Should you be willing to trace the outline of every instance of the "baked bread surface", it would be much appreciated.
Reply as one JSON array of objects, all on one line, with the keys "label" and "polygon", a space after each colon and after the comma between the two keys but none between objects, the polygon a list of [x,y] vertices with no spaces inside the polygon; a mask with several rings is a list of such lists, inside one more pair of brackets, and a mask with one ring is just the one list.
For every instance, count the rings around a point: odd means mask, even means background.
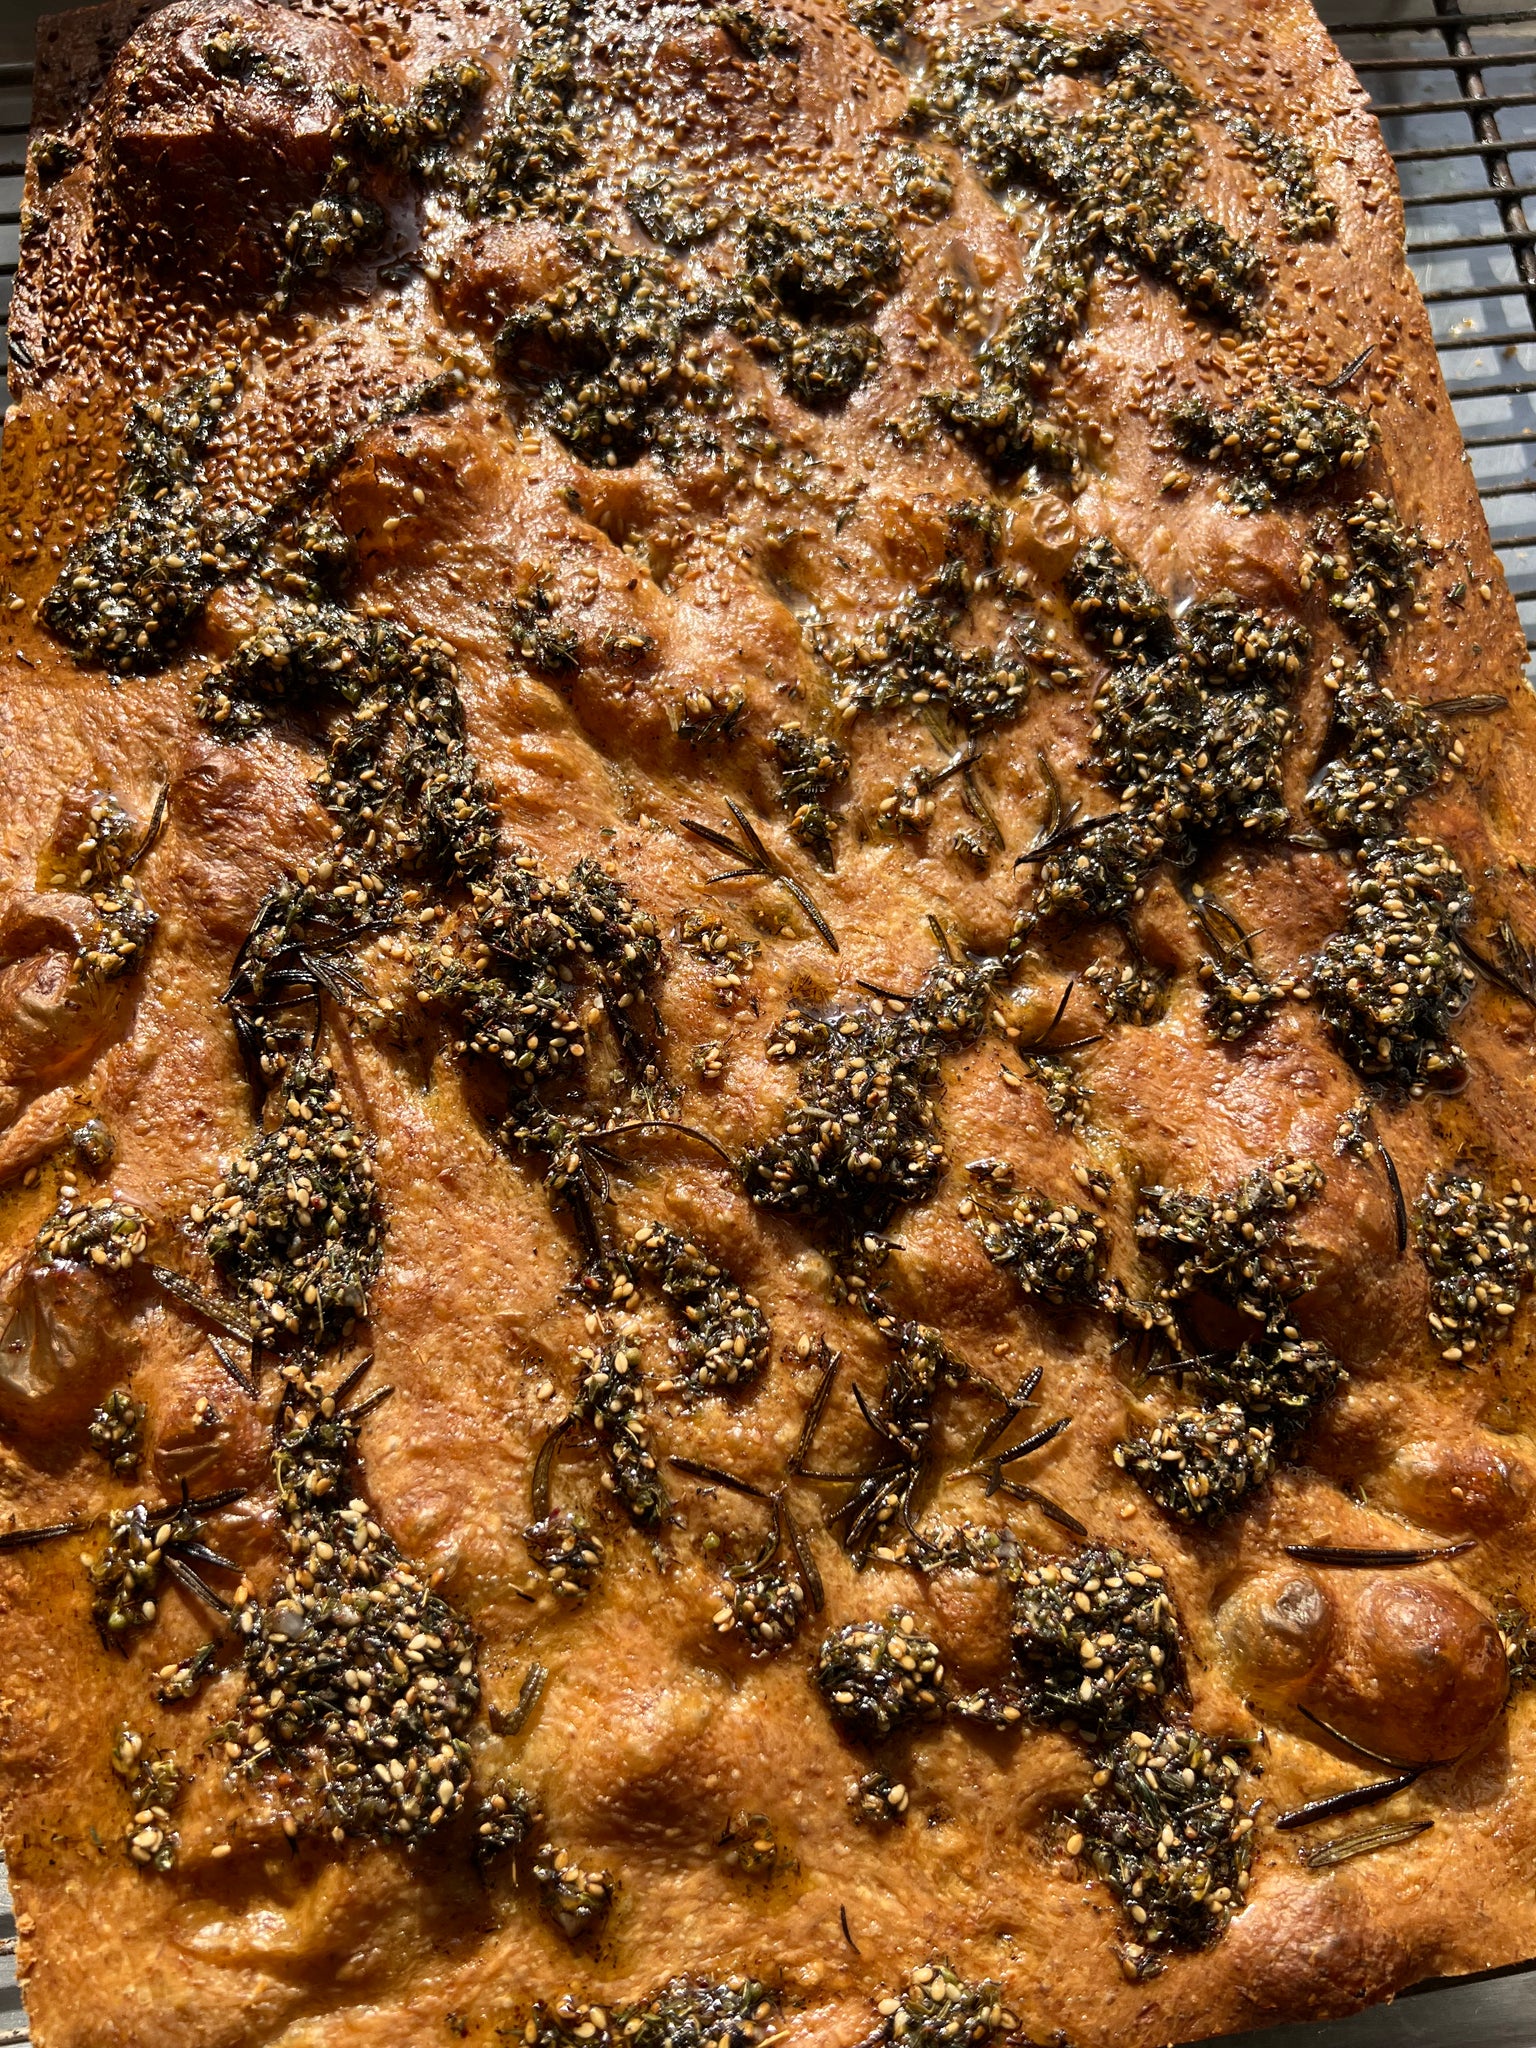
[{"label": "baked bread surface", "polygon": [[1407,268],[1394,174],[1358,84],[1304,5],[1167,0],[1140,9],[658,4],[174,6],[63,17],[44,28],[4,443],[3,1291],[0,1349],[0,1794],[38,2048],[474,2041],[1155,2043],[1334,2012],[1536,1951],[1531,1524],[1532,728],[1523,650]]}]

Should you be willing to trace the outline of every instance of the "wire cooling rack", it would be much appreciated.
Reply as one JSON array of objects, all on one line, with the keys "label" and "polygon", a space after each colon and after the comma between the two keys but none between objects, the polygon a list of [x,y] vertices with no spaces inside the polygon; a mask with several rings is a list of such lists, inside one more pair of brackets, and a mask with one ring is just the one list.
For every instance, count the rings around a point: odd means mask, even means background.
[{"label": "wire cooling rack", "polygon": [[1406,212],[1408,257],[1430,314],[1441,363],[1492,533],[1523,622],[1528,648],[1536,652],[1536,240],[1525,205],[1536,196],[1536,7],[1463,12],[1457,0],[1410,0],[1386,9],[1325,0],[1321,10],[1338,44],[1370,93],[1398,171]]},{"label": "wire cooling rack", "polygon": [[[1402,0],[1388,10],[1326,0],[1320,9],[1336,40],[1370,92],[1400,177],[1406,211],[1409,261],[1428,307],[1444,372],[1492,533],[1525,626],[1527,646],[1536,655],[1536,236],[1524,203],[1536,200],[1536,7],[1463,12],[1455,0]],[[1536,2048],[1536,1970],[1513,1970],[1450,1984],[1418,1987],[1396,2004],[1337,2023],[1284,2028],[1242,2037],[1232,2048]],[[16,264],[32,66],[0,63],[0,328],[8,311]],[[28,2040],[14,1965],[16,1925],[0,1865],[0,2048]],[[0,417],[7,396],[0,378]]]}]

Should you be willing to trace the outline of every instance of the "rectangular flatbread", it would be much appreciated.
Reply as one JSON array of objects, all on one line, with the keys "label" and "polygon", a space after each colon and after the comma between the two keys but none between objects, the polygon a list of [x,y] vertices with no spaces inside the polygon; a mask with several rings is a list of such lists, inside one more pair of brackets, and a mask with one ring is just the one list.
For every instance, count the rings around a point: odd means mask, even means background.
[{"label": "rectangular flatbread", "polygon": [[1524,650],[1408,269],[1394,172],[1359,84],[1301,0],[426,0],[173,0],[44,24],[11,339],[0,622],[0,1809],[36,2048],[991,2048],[1136,2048],[1329,2014],[1536,1953],[1532,1330],[1536,795]]}]

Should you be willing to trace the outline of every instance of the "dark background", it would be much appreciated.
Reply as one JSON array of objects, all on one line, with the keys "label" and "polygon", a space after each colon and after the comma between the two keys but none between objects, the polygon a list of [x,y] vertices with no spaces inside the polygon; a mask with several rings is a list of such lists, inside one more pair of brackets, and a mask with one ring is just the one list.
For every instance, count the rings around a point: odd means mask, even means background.
[{"label": "dark background", "polygon": [[63,0],[0,0],[0,63],[30,60],[33,55],[33,40],[36,21],[44,13],[61,11]]}]

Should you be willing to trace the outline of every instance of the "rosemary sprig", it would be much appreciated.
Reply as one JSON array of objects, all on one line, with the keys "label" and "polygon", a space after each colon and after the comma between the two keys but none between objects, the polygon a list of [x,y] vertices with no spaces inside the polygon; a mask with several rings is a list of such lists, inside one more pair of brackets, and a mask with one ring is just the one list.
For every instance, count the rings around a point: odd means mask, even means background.
[{"label": "rosemary sprig", "polygon": [[561,1443],[575,1419],[569,1414],[551,1429],[537,1453],[530,1483],[530,1509],[532,1521],[536,1524],[547,1520],[550,1512],[551,1482]]},{"label": "rosemary sprig", "polygon": [[1082,1522],[1052,1499],[1037,1489],[1003,1477],[993,1491],[1026,1504],[1034,1506],[1060,1527],[1080,1539],[1087,1540],[1090,1532]]},{"label": "rosemary sprig", "polygon": [[1427,1817],[1419,1819],[1387,1824],[1351,1835],[1338,1837],[1328,1842],[1304,1847],[1299,1852],[1299,1860],[1309,1869],[1317,1870],[1334,1868],[1356,1857],[1401,1844],[1431,1829],[1435,1821]]},{"label": "rosemary sprig", "polygon": [[687,1475],[758,1501],[767,1502],[771,1498],[761,1487],[738,1478],[711,1464],[683,1457],[670,1456],[667,1461],[673,1468]]},{"label": "rosemary sprig", "polygon": [[1463,954],[1486,979],[1536,1009],[1536,949],[1519,935],[1508,920],[1504,920],[1496,927],[1495,938],[1502,956],[1502,964],[1491,959],[1477,949],[1463,936],[1457,942]]},{"label": "rosemary sprig", "polygon": [[506,1736],[514,1736],[522,1732],[541,1698],[549,1675],[547,1668],[535,1661],[530,1666],[523,1680],[516,1703],[509,1712],[491,1710],[488,1717],[495,1733]]},{"label": "rosemary sprig", "polygon": [[1044,861],[1084,830],[1088,821],[1080,818],[1081,804],[1076,800],[1064,807],[1059,781],[1044,751],[1038,751],[1037,760],[1047,793],[1047,813],[1041,829],[1029,846],[1015,858],[1014,867]]},{"label": "rosemary sprig", "polygon": [[255,1336],[246,1320],[234,1309],[203,1293],[196,1285],[177,1273],[151,1262],[148,1267],[150,1277],[158,1287],[178,1305],[247,1347],[255,1355],[257,1348]]},{"label": "rosemary sprig", "polygon": [[765,1571],[786,1540],[811,1612],[821,1612],[825,1599],[823,1583],[806,1541],[793,1516],[784,1485],[769,1493],[755,1484],[739,1478],[708,1462],[670,1455],[668,1462],[674,1469],[707,1484],[720,1486],[737,1494],[769,1505],[771,1512],[770,1528],[757,1555],[745,1564],[733,1568],[726,1576],[741,1580]]},{"label": "rosemary sprig", "polygon": [[823,1337],[817,1340],[822,1361],[821,1370],[803,1421],[799,1439],[788,1461],[787,1470],[792,1475],[801,1475],[833,1387],[840,1362],[840,1354],[829,1350]]},{"label": "rosemary sprig", "polygon": [[1372,341],[1333,378],[1319,387],[1324,393],[1331,393],[1344,388],[1356,377],[1369,361],[1375,352],[1378,344]]},{"label": "rosemary sprig", "polygon": [[1458,1556],[1474,1547],[1474,1538],[1449,1545],[1398,1549],[1349,1546],[1290,1544],[1284,1546],[1286,1555],[1299,1561],[1342,1569],[1405,1569],[1426,1563]]},{"label": "rosemary sprig", "polygon": [[1303,1704],[1298,1709],[1303,1718],[1310,1722],[1331,1740],[1357,1755],[1382,1766],[1395,1773],[1410,1771],[1420,1773],[1439,1766],[1451,1759],[1439,1759],[1426,1762],[1414,1763],[1376,1751],[1340,1731]]},{"label": "rosemary sprig", "polygon": [[1345,1813],[1385,1802],[1416,1782],[1424,1767],[1413,1767],[1386,1779],[1377,1780],[1305,1804],[1278,1817],[1274,1825],[1279,1832],[1290,1832]]},{"label": "rosemary sprig", "polygon": [[1421,708],[1440,716],[1488,714],[1508,708],[1508,699],[1500,693],[1474,693],[1431,700]]},{"label": "rosemary sprig", "polygon": [[216,1336],[210,1333],[208,1339],[210,1347],[224,1372],[249,1399],[259,1398],[259,1389],[253,1370],[259,1365],[259,1348],[252,1347],[253,1375],[249,1376],[227,1351]]},{"label": "rosemary sprig", "polygon": [[987,1450],[1003,1436],[1024,1409],[1030,1404],[1043,1376],[1043,1368],[1037,1365],[1029,1371],[1021,1381],[1012,1396],[1007,1397],[1000,1412],[987,1427],[971,1453],[970,1464],[974,1466],[978,1464]]},{"label": "rosemary sprig", "polygon": [[682,828],[742,864],[707,879],[708,885],[734,880],[755,879],[776,882],[790,894],[808,918],[825,945],[835,955],[840,953],[839,942],[829,924],[799,880],[772,854],[736,801],[727,798],[724,803],[743,835],[740,843],[726,832],[686,817],[679,821]]},{"label": "rosemary sprig", "polygon": [[1395,1161],[1385,1144],[1378,1137],[1376,1141],[1393,1199],[1397,1254],[1400,1258],[1406,1253],[1409,1241],[1409,1222],[1406,1201]]}]

